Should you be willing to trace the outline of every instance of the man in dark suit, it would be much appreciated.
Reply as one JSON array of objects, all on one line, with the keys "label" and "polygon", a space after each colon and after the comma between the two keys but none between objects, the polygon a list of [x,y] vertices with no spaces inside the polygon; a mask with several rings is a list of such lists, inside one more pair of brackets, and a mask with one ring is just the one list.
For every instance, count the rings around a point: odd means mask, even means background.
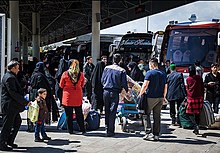
[{"label": "man in dark suit", "polygon": [[16,148],[19,146],[13,143],[19,130],[22,121],[19,113],[23,111],[24,111],[25,106],[29,103],[24,99],[24,93],[16,77],[16,76],[19,71],[19,63],[16,61],[11,61],[7,66],[8,70],[4,75],[2,79],[2,86],[1,101],[3,117],[3,124],[0,136],[0,150],[3,151],[9,151],[13,149],[11,148]]}]

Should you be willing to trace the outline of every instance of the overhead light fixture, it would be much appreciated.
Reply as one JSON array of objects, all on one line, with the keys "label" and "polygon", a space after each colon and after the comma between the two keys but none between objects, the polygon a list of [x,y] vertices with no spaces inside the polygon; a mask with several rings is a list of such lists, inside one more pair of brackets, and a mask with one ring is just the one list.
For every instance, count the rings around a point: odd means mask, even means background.
[{"label": "overhead light fixture", "polygon": [[104,24],[111,24],[111,18],[107,18],[105,19],[104,20]]},{"label": "overhead light fixture", "polygon": [[139,6],[135,8],[135,14],[139,14],[140,13],[145,12],[145,5],[139,5]]}]

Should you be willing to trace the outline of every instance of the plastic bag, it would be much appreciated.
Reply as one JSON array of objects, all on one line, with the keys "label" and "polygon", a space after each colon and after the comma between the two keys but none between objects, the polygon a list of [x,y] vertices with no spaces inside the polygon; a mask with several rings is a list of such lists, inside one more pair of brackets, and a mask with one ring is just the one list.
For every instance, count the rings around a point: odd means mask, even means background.
[{"label": "plastic bag", "polygon": [[90,102],[87,100],[83,99],[82,109],[84,117],[84,121],[86,119],[89,112],[90,112],[91,106]]},{"label": "plastic bag", "polygon": [[28,118],[29,118],[31,122],[35,122],[38,121],[39,111],[39,104],[38,106],[36,99],[34,102],[33,101],[29,107],[28,112]]}]

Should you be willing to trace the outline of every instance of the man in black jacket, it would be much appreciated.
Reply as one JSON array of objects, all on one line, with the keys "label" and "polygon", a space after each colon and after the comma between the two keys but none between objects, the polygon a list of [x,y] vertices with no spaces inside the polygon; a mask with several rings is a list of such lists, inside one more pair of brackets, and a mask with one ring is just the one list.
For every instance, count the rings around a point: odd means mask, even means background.
[{"label": "man in black jacket", "polygon": [[25,106],[29,103],[24,99],[24,93],[16,77],[17,74],[19,70],[19,63],[16,61],[11,61],[7,66],[8,70],[5,74],[2,79],[2,86],[1,101],[3,117],[3,124],[0,136],[0,150],[5,151],[9,151],[13,149],[11,148],[16,148],[18,147],[14,142],[22,121],[19,113],[23,111],[24,111]]},{"label": "man in black jacket", "polygon": [[[183,74],[179,72],[176,72],[176,66],[173,62],[170,66],[170,70],[171,72],[167,77],[167,87],[168,85],[167,94],[167,99],[170,104],[170,116],[172,120],[172,125],[180,125],[179,115],[179,111],[178,111],[181,104],[186,96],[186,90],[185,88]],[[176,113],[176,109],[177,111],[177,116]],[[177,103],[177,108],[176,106]]]}]

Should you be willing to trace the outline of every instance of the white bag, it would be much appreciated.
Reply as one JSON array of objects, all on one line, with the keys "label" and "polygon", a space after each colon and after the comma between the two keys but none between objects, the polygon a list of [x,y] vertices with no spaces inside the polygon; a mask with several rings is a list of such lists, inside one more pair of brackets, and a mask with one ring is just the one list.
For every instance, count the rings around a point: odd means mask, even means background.
[{"label": "white bag", "polygon": [[84,121],[86,119],[89,112],[91,108],[91,105],[89,101],[87,100],[85,100],[83,99],[82,109],[84,117]]}]

